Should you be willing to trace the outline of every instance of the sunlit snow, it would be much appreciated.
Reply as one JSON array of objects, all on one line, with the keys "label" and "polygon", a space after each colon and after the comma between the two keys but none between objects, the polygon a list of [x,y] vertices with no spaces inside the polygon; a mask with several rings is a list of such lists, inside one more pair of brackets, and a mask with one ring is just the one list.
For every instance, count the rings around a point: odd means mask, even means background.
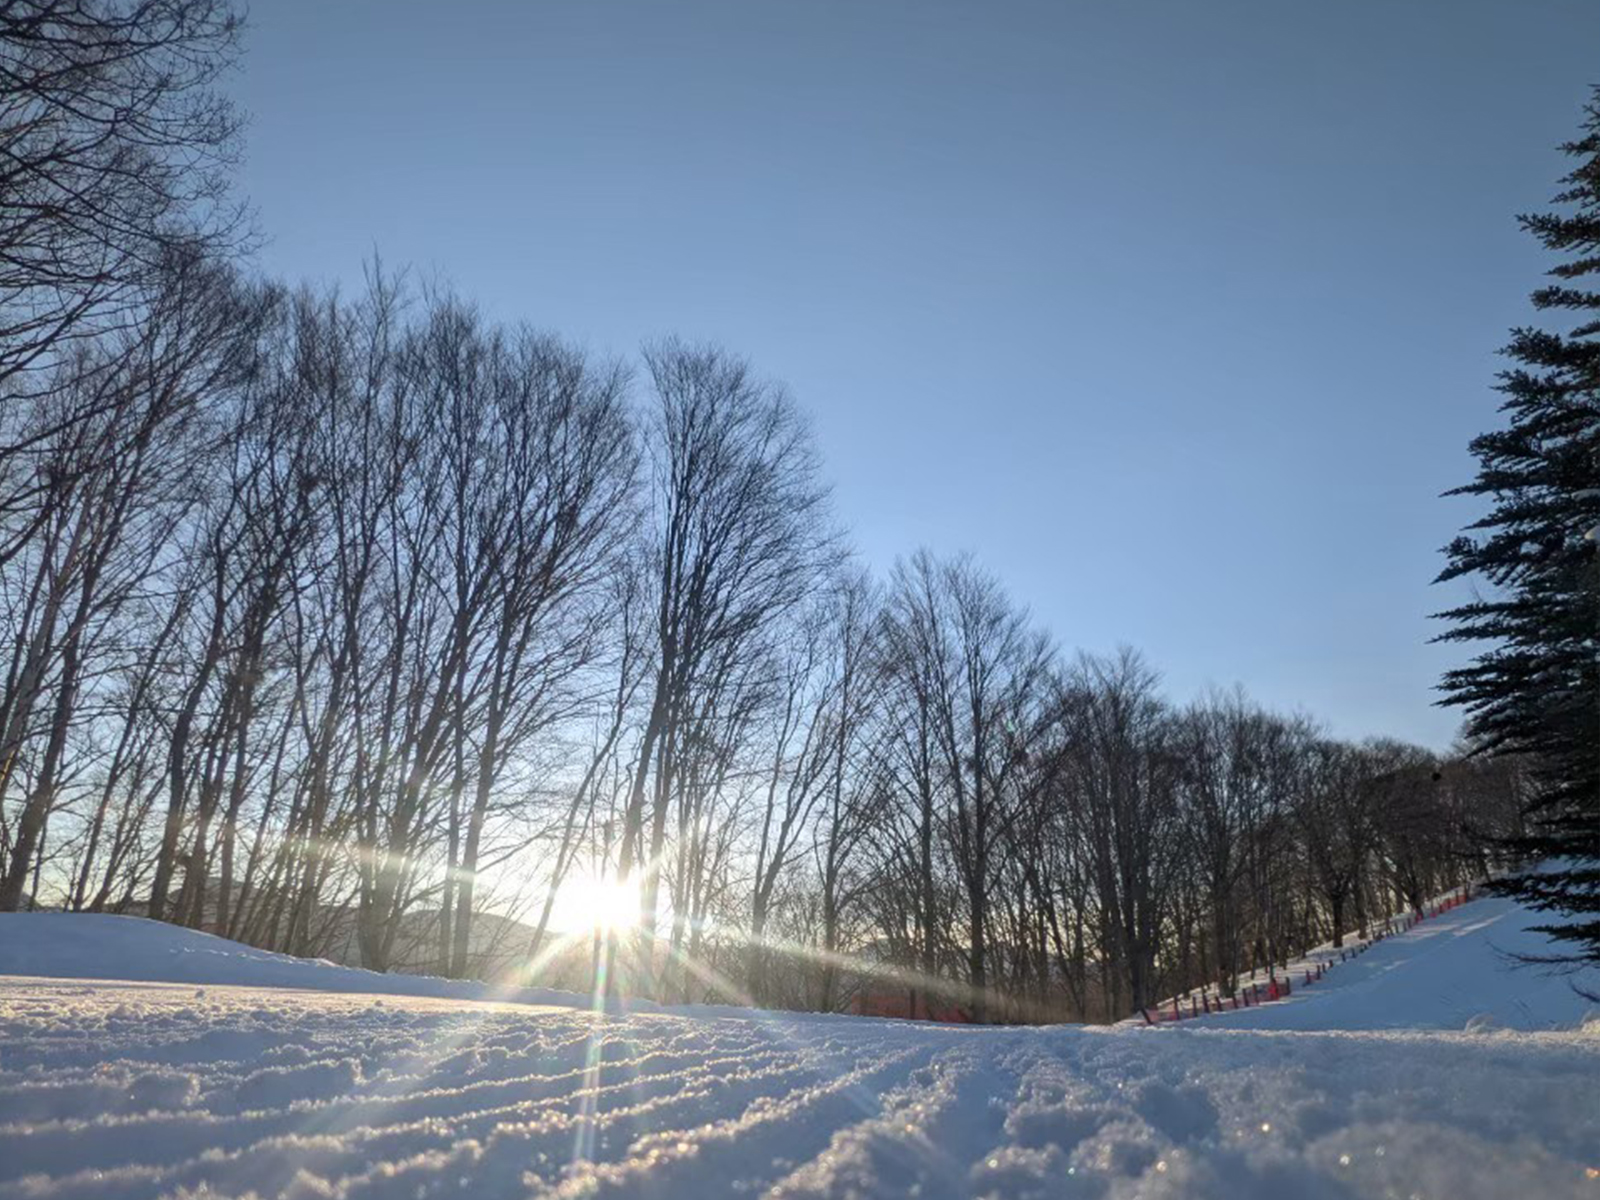
[{"label": "sunlit snow", "polygon": [[580,997],[519,993],[544,1005],[487,1001],[484,988],[296,962],[150,922],[95,917],[3,916],[0,925],[0,1198],[212,1196],[370,1197],[612,1195],[1124,1197],[1600,1197],[1600,1028],[1566,980],[1507,969],[1501,951],[1538,944],[1520,931],[1528,916],[1502,900],[1473,902],[1378,947],[1287,1003],[1168,1028],[971,1028],[709,1008],[596,1015]]}]

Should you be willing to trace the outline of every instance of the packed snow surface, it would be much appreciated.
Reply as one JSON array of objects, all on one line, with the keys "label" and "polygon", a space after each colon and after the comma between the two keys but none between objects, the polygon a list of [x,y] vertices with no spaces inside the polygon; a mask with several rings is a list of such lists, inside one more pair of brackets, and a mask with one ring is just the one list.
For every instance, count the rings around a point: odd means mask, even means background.
[{"label": "packed snow surface", "polygon": [[1285,1004],[1159,1029],[988,1029],[719,1009],[597,1014],[575,1001],[539,1005],[485,1000],[486,989],[301,963],[143,921],[42,916],[0,917],[0,1197],[292,1196],[297,1197],[563,1196],[1282,1197],[1600,1197],[1600,1031],[1566,981],[1507,968],[1496,947],[1525,950],[1527,914],[1501,901],[1477,901],[1382,944]]},{"label": "packed snow surface", "polygon": [[1310,986],[1300,986],[1283,1002],[1205,1017],[1207,1021],[1228,1029],[1334,1030],[1507,1028],[1521,1030],[1572,1028],[1592,1009],[1600,1008],[1571,985],[1575,983],[1590,993],[1600,993],[1600,974],[1589,972],[1575,977],[1525,961],[1559,952],[1546,936],[1529,931],[1530,924],[1552,924],[1550,915],[1535,915],[1508,899],[1484,898],[1423,921],[1404,934],[1373,944],[1357,957],[1331,967],[1327,975]]}]

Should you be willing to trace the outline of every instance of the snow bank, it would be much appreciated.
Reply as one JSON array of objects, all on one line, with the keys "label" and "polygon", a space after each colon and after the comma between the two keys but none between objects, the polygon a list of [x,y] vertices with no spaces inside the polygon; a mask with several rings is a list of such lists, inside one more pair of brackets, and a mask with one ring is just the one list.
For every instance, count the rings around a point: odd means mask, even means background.
[{"label": "snow bank", "polygon": [[375,972],[260,950],[213,935],[142,918],[101,914],[28,913],[0,915],[0,975],[109,980],[176,982],[198,984],[301,989],[332,992],[571,1005],[588,1003],[588,997],[545,989],[499,987],[477,982]]}]

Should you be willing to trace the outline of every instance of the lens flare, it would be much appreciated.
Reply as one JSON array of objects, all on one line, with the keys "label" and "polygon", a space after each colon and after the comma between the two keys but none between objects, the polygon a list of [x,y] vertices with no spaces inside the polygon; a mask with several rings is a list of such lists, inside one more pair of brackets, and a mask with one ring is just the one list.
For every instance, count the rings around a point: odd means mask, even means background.
[{"label": "lens flare", "polygon": [[640,908],[639,889],[636,881],[621,881],[614,878],[583,874],[568,879],[560,886],[552,916],[552,926],[570,932],[587,929],[619,931],[635,928],[639,924]]}]

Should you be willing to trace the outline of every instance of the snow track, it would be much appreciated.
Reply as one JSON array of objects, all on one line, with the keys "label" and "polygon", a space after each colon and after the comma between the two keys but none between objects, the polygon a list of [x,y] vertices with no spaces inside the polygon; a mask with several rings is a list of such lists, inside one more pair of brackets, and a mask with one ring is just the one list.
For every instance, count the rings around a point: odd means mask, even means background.
[{"label": "snow track", "polygon": [[278,989],[0,978],[0,1198],[212,1196],[402,1198],[441,1196],[1160,1196],[1600,1196],[1600,1039],[1590,1033],[1276,1032],[1223,1030],[970,1029],[851,1019],[655,1013],[605,1016],[574,1008]]}]

